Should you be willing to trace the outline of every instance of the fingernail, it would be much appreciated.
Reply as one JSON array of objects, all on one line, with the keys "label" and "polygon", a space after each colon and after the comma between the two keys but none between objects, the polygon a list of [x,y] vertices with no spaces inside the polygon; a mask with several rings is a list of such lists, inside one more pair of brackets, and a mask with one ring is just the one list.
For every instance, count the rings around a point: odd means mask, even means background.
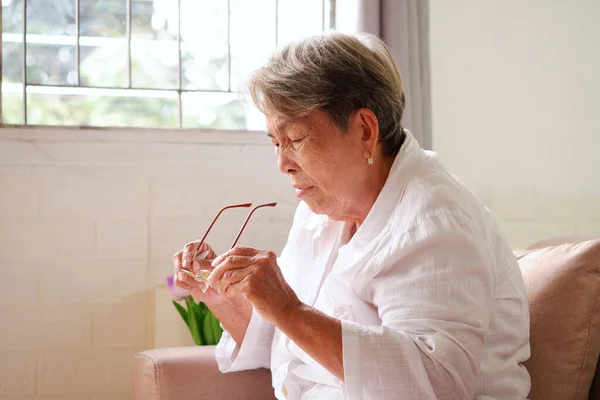
[{"label": "fingernail", "polygon": [[193,264],[193,271],[198,271],[200,268],[199,262],[198,261],[194,261]]},{"label": "fingernail", "polygon": [[177,276],[178,280],[183,281],[185,279],[185,275],[184,273],[180,271],[181,272],[178,272]]}]

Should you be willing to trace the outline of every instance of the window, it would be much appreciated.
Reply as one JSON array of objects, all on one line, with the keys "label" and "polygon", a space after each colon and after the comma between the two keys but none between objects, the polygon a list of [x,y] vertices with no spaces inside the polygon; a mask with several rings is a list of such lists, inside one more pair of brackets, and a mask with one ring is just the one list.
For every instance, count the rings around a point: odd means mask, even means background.
[{"label": "window", "polygon": [[238,129],[264,129],[264,121],[260,113],[239,101],[236,91],[246,75],[266,59],[277,45],[334,27],[335,0],[2,0],[2,91],[1,112],[3,124],[77,126]]}]

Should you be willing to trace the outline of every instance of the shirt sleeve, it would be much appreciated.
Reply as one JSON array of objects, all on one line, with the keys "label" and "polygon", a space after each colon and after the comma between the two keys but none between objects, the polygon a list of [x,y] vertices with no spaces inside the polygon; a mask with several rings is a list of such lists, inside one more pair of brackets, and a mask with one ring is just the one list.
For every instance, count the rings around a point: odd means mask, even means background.
[{"label": "shirt sleeve", "polygon": [[[251,369],[266,368],[270,368],[271,350],[275,329],[273,325],[263,320],[259,313],[253,309],[252,315],[244,337],[240,347],[225,329],[216,348],[215,357],[220,370],[225,373]],[[293,225],[288,236],[288,241],[277,261],[285,277],[289,274],[285,269],[287,254],[289,252],[288,243],[295,243],[295,238],[300,227],[310,215],[310,211],[305,203],[301,202],[296,211]]]},{"label": "shirt sleeve", "polygon": [[270,362],[271,348],[274,332],[274,326],[264,320],[254,309],[241,346],[238,345],[228,332],[224,330],[221,338],[216,348],[215,357],[219,367],[220,371],[225,373],[246,370],[270,367]]},{"label": "shirt sleeve", "polygon": [[479,366],[484,353],[484,336],[489,324],[493,298],[494,274],[489,253],[483,238],[474,228],[445,221],[425,219],[400,239],[399,250],[385,256],[388,260],[365,288],[366,297],[378,310],[382,326],[366,326],[342,320],[343,358],[346,397],[350,399],[374,398],[383,399],[401,393],[403,398],[418,399],[472,399],[477,388]]}]

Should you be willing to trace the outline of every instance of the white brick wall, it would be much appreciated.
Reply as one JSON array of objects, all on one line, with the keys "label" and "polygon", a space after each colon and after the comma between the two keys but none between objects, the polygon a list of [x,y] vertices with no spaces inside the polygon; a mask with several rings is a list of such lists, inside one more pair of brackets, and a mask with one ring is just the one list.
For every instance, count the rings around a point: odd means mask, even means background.
[{"label": "white brick wall", "polygon": [[43,211],[44,215],[50,218],[143,218],[147,217],[148,186],[146,180],[142,177],[130,177],[116,174],[110,169],[106,170],[100,167],[91,168],[65,167],[57,173],[46,176],[45,181]]},{"label": "white brick wall", "polygon": [[93,323],[92,327],[93,335],[93,347],[100,348],[140,348],[146,346],[146,339],[147,319],[146,315],[147,305],[143,303],[110,303],[108,304],[98,304],[93,306]]},{"label": "white brick wall", "polygon": [[97,225],[96,236],[97,241],[96,254],[100,258],[146,259],[148,254],[148,220],[140,218],[138,219],[103,219],[98,221]]},{"label": "white brick wall", "polygon": [[5,218],[34,218],[39,216],[41,207],[42,197],[42,180],[40,176],[23,175],[17,176],[6,175],[0,177],[0,217]]},{"label": "white brick wall", "polygon": [[[279,201],[278,208],[257,211],[240,242],[280,251],[283,246],[296,203],[286,178],[278,173],[273,152],[264,134],[229,134],[125,131],[115,132],[63,130],[3,129],[0,133],[0,322],[0,400],[16,399],[57,400],[120,400],[129,398],[129,369],[134,352],[154,346],[154,287],[163,283],[172,269],[171,255],[187,242],[200,237],[218,210],[228,203]],[[218,251],[226,251],[249,210],[236,210],[224,215],[208,239]]]},{"label": "white brick wall", "polygon": [[143,349],[141,348],[127,348],[123,349],[100,349],[78,350],[44,350],[40,352],[39,391],[45,394],[71,394],[82,393],[123,392],[128,390],[130,378],[129,371],[133,354]]},{"label": "white brick wall", "polygon": [[91,256],[94,251],[95,221],[90,220],[47,219],[43,218],[30,219],[17,218],[8,218],[2,220],[0,227],[0,256],[4,259],[15,259],[19,260],[28,259],[42,260]]},{"label": "white brick wall", "polygon": [[38,298],[41,304],[65,305],[75,303],[117,302],[130,299],[139,298],[138,293],[146,290],[147,260],[135,260],[113,259],[108,260],[96,259],[66,259],[64,260],[51,260],[44,263],[44,267],[39,270],[38,280],[39,290]]}]

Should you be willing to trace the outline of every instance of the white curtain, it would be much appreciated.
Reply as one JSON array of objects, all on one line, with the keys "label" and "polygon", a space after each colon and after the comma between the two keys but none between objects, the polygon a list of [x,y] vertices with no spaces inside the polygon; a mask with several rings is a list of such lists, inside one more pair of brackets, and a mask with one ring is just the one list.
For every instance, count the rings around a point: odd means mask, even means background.
[{"label": "white curtain", "polygon": [[384,40],[394,55],[402,74],[406,106],[403,119],[403,126],[409,129],[418,140],[422,147],[431,149],[431,105],[430,82],[429,49],[429,19],[428,0],[336,0],[336,29],[343,32],[365,32],[377,35]]}]

